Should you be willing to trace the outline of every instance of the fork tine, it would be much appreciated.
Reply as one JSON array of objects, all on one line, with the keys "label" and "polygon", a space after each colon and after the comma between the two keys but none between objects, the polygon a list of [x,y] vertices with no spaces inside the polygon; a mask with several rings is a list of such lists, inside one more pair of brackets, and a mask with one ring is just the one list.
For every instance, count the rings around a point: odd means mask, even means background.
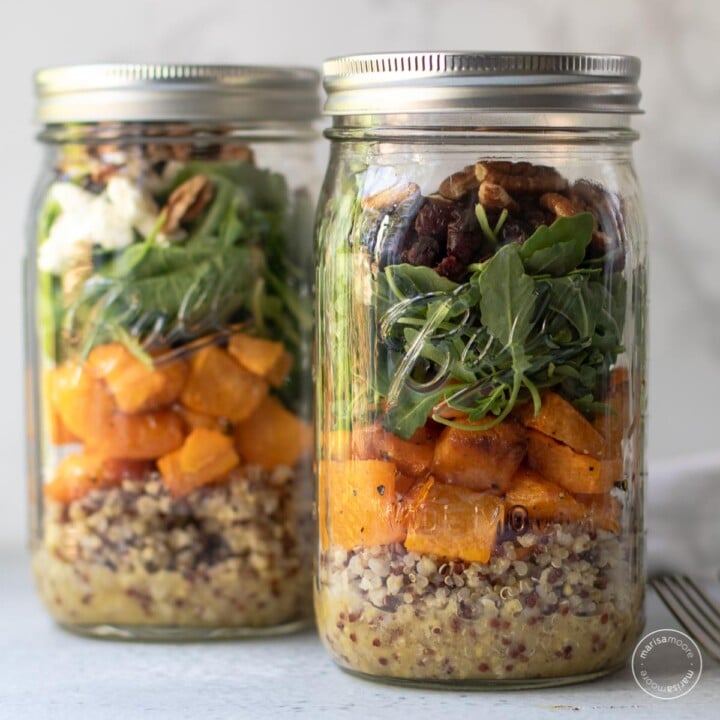
[{"label": "fork tine", "polygon": [[[669,576],[665,578],[665,584],[672,590],[674,595],[682,604],[686,611],[701,628],[708,637],[720,646],[720,631],[715,625],[713,619],[709,618],[706,610],[707,600],[703,591],[693,584],[686,585],[687,576]],[[697,595],[701,596],[701,601],[697,600]]]},{"label": "fork tine", "polygon": [[692,579],[687,576],[675,577],[676,582],[680,585],[685,584],[685,589],[689,598],[694,604],[712,628],[712,633],[720,644],[720,609],[708,595],[705,591],[700,588]]},{"label": "fork tine", "polygon": [[682,590],[682,586],[678,591],[678,584],[672,584],[673,577],[665,576],[655,578],[651,581],[653,586],[672,613],[693,638],[697,640],[714,659],[720,661],[720,642],[707,632],[702,622],[698,620],[698,613],[693,604],[687,600],[686,596]]},{"label": "fork tine", "polygon": [[[666,583],[674,592],[675,597],[681,602],[687,612],[697,624],[701,627],[704,634],[712,644],[712,648],[705,642],[706,648],[715,657],[712,651],[716,650],[720,655],[720,632],[708,619],[704,606],[705,602],[698,603],[694,596],[694,591],[691,587],[684,585],[684,576],[672,576],[666,579]],[[695,587],[696,591],[703,594],[696,585]]]}]

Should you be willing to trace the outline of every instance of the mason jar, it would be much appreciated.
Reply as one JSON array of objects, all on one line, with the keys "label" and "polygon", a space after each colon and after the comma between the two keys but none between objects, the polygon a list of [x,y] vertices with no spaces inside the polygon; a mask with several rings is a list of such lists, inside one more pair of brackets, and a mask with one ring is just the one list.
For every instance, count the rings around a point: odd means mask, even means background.
[{"label": "mason jar", "polygon": [[27,258],[27,308],[29,451],[33,569],[38,590],[50,614],[65,627],[87,634],[132,638],[206,638],[288,631],[307,620],[311,611],[312,509],[311,428],[312,248],[319,76],[303,68],[168,65],[111,65],[51,68],[36,75],[37,110],[44,161],[31,213],[32,232]]},{"label": "mason jar", "polygon": [[639,60],[626,56],[440,53],[353,56],[331,60],[324,65],[332,149],[318,216],[316,420],[319,540],[315,602],[320,638],[341,668],[371,678],[409,683],[508,687],[554,685],[599,677],[624,665],[643,625],[643,505],[646,342],[646,232],[630,147],[637,136],[629,124],[638,109]]}]

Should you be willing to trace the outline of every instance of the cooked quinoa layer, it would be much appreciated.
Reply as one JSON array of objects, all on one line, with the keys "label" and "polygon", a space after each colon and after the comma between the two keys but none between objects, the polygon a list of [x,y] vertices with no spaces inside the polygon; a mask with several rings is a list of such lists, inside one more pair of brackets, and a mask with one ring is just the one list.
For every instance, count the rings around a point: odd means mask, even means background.
[{"label": "cooked quinoa layer", "polygon": [[443,561],[437,557],[405,551],[402,545],[377,546],[350,553],[333,547],[322,558],[319,589],[315,597],[321,638],[341,666],[358,672],[384,677],[419,680],[515,680],[569,676],[610,670],[623,662],[642,626],[642,590],[630,588],[629,546],[612,533],[571,532],[556,524],[541,535],[527,534],[514,541],[503,542],[488,564]]},{"label": "cooked quinoa layer", "polygon": [[172,500],[156,472],[145,478],[126,480],[116,488],[95,491],[69,504],[49,502],[45,512],[44,536],[34,555],[35,577],[42,596],[56,620],[79,626],[104,625],[215,628],[264,628],[304,619],[309,614],[310,572],[310,500],[299,492],[302,484],[294,470],[280,466],[270,473],[255,465],[234,471],[226,482],[196,490],[180,500]]}]

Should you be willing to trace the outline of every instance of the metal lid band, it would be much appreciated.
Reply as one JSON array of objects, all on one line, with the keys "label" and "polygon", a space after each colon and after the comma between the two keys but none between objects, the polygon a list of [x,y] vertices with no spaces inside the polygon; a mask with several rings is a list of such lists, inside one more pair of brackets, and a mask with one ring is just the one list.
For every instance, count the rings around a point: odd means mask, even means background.
[{"label": "metal lid band", "polygon": [[458,113],[491,110],[495,112],[518,112],[639,113],[640,92],[637,84],[641,62],[635,57],[620,55],[526,53],[420,52],[359,55],[330,59],[324,65],[324,85],[328,94],[324,113],[335,116],[369,114],[416,113]]},{"label": "metal lid band", "polygon": [[172,65],[85,65],[50,68],[38,71],[35,76],[37,101],[36,118],[41,123],[158,121],[163,122],[220,121],[235,122],[290,121],[309,122],[319,117],[319,74],[308,68],[217,65]]}]

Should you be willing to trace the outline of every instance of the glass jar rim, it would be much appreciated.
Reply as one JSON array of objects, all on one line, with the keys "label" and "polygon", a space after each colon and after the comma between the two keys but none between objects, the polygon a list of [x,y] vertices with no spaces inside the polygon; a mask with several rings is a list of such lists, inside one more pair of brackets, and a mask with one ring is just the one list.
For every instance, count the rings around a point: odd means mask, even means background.
[{"label": "glass jar rim", "polygon": [[563,53],[514,53],[434,51],[353,55],[329,59],[324,64],[324,85],[328,97],[323,111],[332,116],[372,114],[450,114],[474,112],[565,112],[597,114],[635,114],[640,112],[638,81],[641,63],[637,57],[625,55]]},{"label": "glass jar rim", "polygon": [[311,68],[282,66],[164,64],[97,64],[53,67],[40,70],[35,74],[36,120],[44,124],[108,122],[165,122],[222,121],[255,122],[272,121],[311,122],[319,117],[319,74]]}]

